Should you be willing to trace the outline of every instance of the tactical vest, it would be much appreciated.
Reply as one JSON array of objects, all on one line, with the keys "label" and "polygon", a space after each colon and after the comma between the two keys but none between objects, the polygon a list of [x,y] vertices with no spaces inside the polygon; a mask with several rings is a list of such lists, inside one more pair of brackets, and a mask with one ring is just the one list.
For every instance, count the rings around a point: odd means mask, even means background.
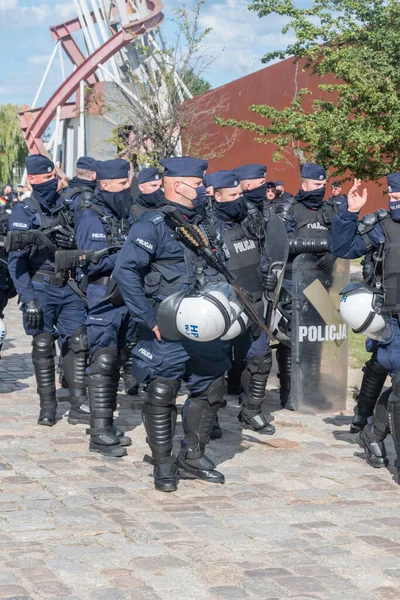
[{"label": "tactical vest", "polygon": [[77,213],[81,210],[89,208],[93,210],[100,219],[104,227],[107,239],[108,246],[112,246],[119,240],[126,238],[130,228],[130,224],[129,219],[118,219],[113,215],[107,214],[103,206],[94,202],[95,194],[91,191],[82,193],[81,200],[77,208]]},{"label": "tactical vest", "polygon": [[252,296],[255,301],[260,300],[262,296],[261,282],[259,272],[261,258],[257,240],[248,237],[240,225],[228,230],[222,231],[222,237],[225,244],[230,255],[228,262],[229,271],[236,277],[237,281],[242,288]]},{"label": "tactical vest", "polygon": [[[329,228],[333,217],[336,213],[335,208],[331,203],[324,202],[322,206],[317,210],[308,209],[302,202],[295,201],[291,208],[296,218],[296,237],[306,238],[320,240],[329,238]],[[285,270],[289,278],[293,268],[294,255],[289,255]]]},{"label": "tactical vest", "polygon": [[379,221],[385,235],[387,242],[385,246],[386,252],[384,262],[384,275],[383,282],[385,293],[385,307],[394,314],[400,314],[400,223],[393,221],[389,214],[386,217]]},{"label": "tactical vest", "polygon": [[152,207],[148,208],[140,204],[136,201],[132,204],[130,211],[134,221],[137,221],[145,212],[154,211],[156,207]]}]

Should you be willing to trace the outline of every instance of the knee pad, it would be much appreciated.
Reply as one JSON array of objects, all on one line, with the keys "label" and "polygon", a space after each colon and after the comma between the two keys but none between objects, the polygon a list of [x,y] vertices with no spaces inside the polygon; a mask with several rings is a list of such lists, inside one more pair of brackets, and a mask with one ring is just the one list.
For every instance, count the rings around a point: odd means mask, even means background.
[{"label": "knee pad", "polygon": [[226,391],[226,386],[225,377],[223,373],[209,386],[205,392],[205,394],[210,405],[220,403]]},{"label": "knee pad", "polygon": [[370,369],[379,375],[387,375],[387,370],[382,366],[380,364],[377,360],[375,356],[373,356],[367,361],[366,361],[365,365],[362,369],[364,373],[367,369]]},{"label": "knee pad", "polygon": [[118,350],[113,348],[109,349],[100,348],[94,352],[91,363],[90,368],[90,375],[112,376],[116,371],[118,367]]},{"label": "knee pad", "polygon": [[251,359],[248,363],[247,367],[251,375],[259,374],[268,376],[272,366],[272,353],[270,349],[266,353],[260,356],[256,356]]},{"label": "knee pad", "polygon": [[394,404],[395,403],[399,403],[400,401],[400,372],[397,372],[392,379],[392,387],[393,391],[390,397],[390,401]]},{"label": "knee pad", "polygon": [[87,326],[83,325],[76,329],[73,333],[70,338],[69,342],[69,346],[72,351],[76,354],[80,352],[86,352],[89,350],[89,346],[87,332],[86,327]]},{"label": "knee pad", "polygon": [[55,341],[53,335],[46,333],[42,333],[33,337],[32,344],[32,358],[52,358],[56,355],[55,348]]},{"label": "knee pad", "polygon": [[156,406],[167,406],[174,402],[180,387],[180,382],[176,380],[158,376],[151,381],[147,389],[147,403]]}]

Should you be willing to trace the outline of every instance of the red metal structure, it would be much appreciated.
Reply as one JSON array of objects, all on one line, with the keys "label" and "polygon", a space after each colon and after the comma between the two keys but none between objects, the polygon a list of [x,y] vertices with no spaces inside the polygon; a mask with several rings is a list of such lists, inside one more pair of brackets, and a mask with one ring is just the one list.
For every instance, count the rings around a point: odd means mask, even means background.
[{"label": "red metal structure", "polygon": [[[76,68],[54,93],[41,109],[27,110],[19,114],[22,131],[30,153],[46,152],[41,137],[52,120],[55,118],[57,107],[61,107],[61,119],[73,116],[76,111],[76,104],[67,102],[78,89],[82,80],[92,87],[98,80],[95,74],[97,69],[134,39],[135,36],[142,35],[159,26],[163,19],[162,4],[159,0],[146,0],[148,15],[144,18],[135,20],[123,26],[103,44],[86,58],[71,35],[82,27],[79,19],[74,19],[60,25],[51,27],[51,34],[53,38],[61,43],[62,47]],[[96,22],[95,14],[91,13],[91,19]]]}]

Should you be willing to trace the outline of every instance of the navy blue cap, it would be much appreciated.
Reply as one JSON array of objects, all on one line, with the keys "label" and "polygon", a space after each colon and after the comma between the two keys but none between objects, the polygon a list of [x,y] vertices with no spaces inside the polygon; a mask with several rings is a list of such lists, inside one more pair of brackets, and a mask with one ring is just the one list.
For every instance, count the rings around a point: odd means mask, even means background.
[{"label": "navy blue cap", "polygon": [[148,167],[150,168],[145,168],[140,171],[138,175],[138,183],[140,184],[154,181],[158,181],[161,179],[161,175],[156,167]]},{"label": "navy blue cap", "polygon": [[301,169],[301,177],[305,179],[309,179],[319,181],[326,180],[326,173],[325,169],[321,166],[314,163],[304,163]]},{"label": "navy blue cap", "polygon": [[204,185],[206,188],[210,186],[213,186],[213,178],[215,173],[210,173],[205,176],[203,180]]},{"label": "navy blue cap", "polygon": [[269,181],[266,183],[267,189],[273,189],[271,188],[275,189],[278,184],[277,182]]},{"label": "navy blue cap", "polygon": [[340,181],[334,181],[333,183],[332,181],[331,188],[338,188],[342,186],[340,185],[342,185]]},{"label": "navy blue cap", "polygon": [[39,154],[34,154],[26,157],[25,162],[27,173],[32,175],[43,174],[51,173],[55,167],[53,162],[46,156]]},{"label": "navy blue cap", "polygon": [[393,193],[400,192],[400,172],[396,172],[387,175],[388,193]]},{"label": "navy blue cap", "polygon": [[275,186],[282,186],[284,185],[284,181],[282,180],[278,180],[276,181],[275,182]]},{"label": "navy blue cap", "polygon": [[238,177],[235,172],[226,170],[221,170],[213,173],[212,182],[214,189],[227,188],[234,188],[239,185],[240,181]]},{"label": "navy blue cap", "polygon": [[76,167],[81,169],[88,170],[95,172],[97,171],[97,160],[91,157],[87,156],[82,156],[77,160]]},{"label": "navy blue cap", "polygon": [[265,178],[267,171],[266,165],[258,164],[246,164],[238,167],[233,170],[239,179],[240,180],[247,180]]},{"label": "navy blue cap", "polygon": [[110,160],[102,161],[97,161],[96,170],[98,180],[124,179],[129,177],[130,164],[128,161],[120,158]]},{"label": "navy blue cap", "polygon": [[205,175],[208,166],[208,162],[200,159],[184,156],[182,157],[167,158],[159,161],[160,165],[164,167],[164,177],[197,177],[203,179]]}]

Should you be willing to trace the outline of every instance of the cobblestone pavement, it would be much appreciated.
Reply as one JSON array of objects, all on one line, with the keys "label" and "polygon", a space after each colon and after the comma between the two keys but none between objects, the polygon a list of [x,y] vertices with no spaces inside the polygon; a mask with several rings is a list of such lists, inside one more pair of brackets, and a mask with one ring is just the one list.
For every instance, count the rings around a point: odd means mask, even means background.
[{"label": "cobblestone pavement", "polygon": [[[360,457],[360,450],[348,432],[349,414],[324,418],[279,411],[274,412],[277,434],[272,438],[241,432],[236,421],[237,406],[233,398],[221,413],[224,439],[210,443],[210,453],[226,476],[225,486],[182,481],[177,493],[169,495],[154,491],[150,465],[142,460],[147,451],[140,415],[140,400],[120,394],[119,423],[132,432],[134,442],[127,457],[121,460],[89,454],[85,426],[70,426],[66,421],[67,402],[59,401],[59,422],[52,429],[36,426],[38,410],[30,356],[30,341],[23,332],[15,303],[6,312],[9,335],[0,365],[0,558],[0,598],[11,600],[51,599],[87,600],[152,600],[283,599],[380,600],[400,598],[400,514],[399,489],[389,470],[373,471]],[[277,391],[271,390],[268,395],[271,406],[277,408]],[[393,464],[393,447],[389,444],[390,458]]]}]

